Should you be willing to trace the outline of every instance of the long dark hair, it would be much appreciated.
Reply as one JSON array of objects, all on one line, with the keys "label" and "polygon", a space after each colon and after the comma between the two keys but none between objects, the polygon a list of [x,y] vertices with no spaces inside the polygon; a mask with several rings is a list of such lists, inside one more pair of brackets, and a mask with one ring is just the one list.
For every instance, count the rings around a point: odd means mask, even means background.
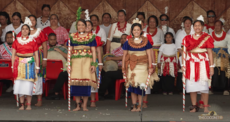
[{"label": "long dark hair", "polygon": [[7,20],[7,25],[11,24],[10,18],[8,13],[4,11],[2,12],[0,12],[0,16],[4,16]]},{"label": "long dark hair", "polygon": [[42,11],[45,7],[49,8],[50,11],[51,9],[51,8],[49,4],[43,4],[42,9],[41,7]]},{"label": "long dark hair", "polygon": [[169,35],[172,37],[172,43],[175,43],[175,40],[173,34],[171,32],[167,32],[164,36],[164,43],[168,43],[166,41],[166,36]]},{"label": "long dark hair", "polygon": [[23,23],[22,19],[21,18],[21,14],[18,12],[14,12],[12,16],[13,19],[14,16],[18,16],[20,18],[20,22]]},{"label": "long dark hair", "polygon": [[[134,36],[132,30],[133,32],[134,27],[136,26],[140,27],[140,30],[142,30],[142,25],[138,23],[134,23],[131,27],[131,32],[132,36]],[[143,30],[140,35],[140,37],[143,33]]]}]

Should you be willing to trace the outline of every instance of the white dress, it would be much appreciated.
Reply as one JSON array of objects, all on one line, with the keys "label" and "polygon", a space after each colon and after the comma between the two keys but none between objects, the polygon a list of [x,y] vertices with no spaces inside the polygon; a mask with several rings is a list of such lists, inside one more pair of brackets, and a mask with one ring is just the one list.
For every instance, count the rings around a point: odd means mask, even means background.
[{"label": "white dress", "polygon": [[[100,27],[100,29],[98,33],[97,32],[97,36],[101,37],[101,41],[103,41],[105,46],[107,40],[105,30],[104,29]],[[91,31],[94,33],[96,33],[96,29],[95,31]]]},{"label": "white dress", "polygon": [[7,25],[5,28],[5,29],[2,34],[1,38],[2,42],[5,42],[5,36],[8,31],[14,31],[17,35],[21,30],[21,28],[23,24],[21,22],[21,25],[19,27],[15,29],[12,24]]},{"label": "white dress", "polygon": [[[117,23],[113,23],[110,30],[111,30],[109,34],[109,37],[107,38],[110,42],[111,40],[112,42],[113,38],[121,38],[121,35],[124,34],[130,35],[131,29],[131,24],[127,23],[126,28],[123,34],[122,32],[118,30]],[[111,51],[121,46],[121,43],[111,42],[112,47],[111,45],[110,48],[110,52],[113,52]]]},{"label": "white dress", "polygon": [[[167,32],[171,32],[173,35],[175,39],[175,32],[172,28],[167,26],[167,28],[163,29],[162,30],[164,34],[164,36]],[[168,27],[168,31],[167,29]]]},{"label": "white dress", "polygon": [[[37,17],[37,23],[36,27],[39,28],[43,29],[49,26],[50,26],[50,20],[48,19],[44,24],[41,19],[43,17],[39,17],[38,19]],[[60,23],[58,22],[59,27],[60,25]]]},{"label": "white dress", "polygon": [[[163,31],[159,28],[157,28],[157,32],[156,35],[152,37],[154,44],[153,46],[158,46],[164,43],[164,35]],[[143,31],[146,33],[147,33],[147,29],[146,27]]]},{"label": "white dress", "polygon": [[109,31],[111,27],[112,24],[108,25],[110,26],[106,26],[104,24],[100,25],[101,29],[102,27],[106,33],[106,40],[108,36],[109,35]]},{"label": "white dress", "polygon": [[[184,29],[180,30],[181,31],[177,30],[179,31],[175,39],[175,42],[177,49],[181,49],[182,44],[182,40],[183,40],[186,35],[187,37],[187,35]],[[195,33],[191,27],[190,35],[194,34]]]}]

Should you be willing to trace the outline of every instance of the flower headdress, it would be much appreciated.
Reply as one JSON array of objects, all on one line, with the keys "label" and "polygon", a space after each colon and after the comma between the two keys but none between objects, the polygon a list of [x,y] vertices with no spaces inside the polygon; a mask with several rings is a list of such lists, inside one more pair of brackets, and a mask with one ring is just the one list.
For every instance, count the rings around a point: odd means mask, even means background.
[{"label": "flower headdress", "polygon": [[85,21],[90,21],[90,19],[88,9],[86,9],[85,12],[85,19],[86,17]]},{"label": "flower headdress", "polygon": [[30,28],[30,30],[34,30],[31,28],[32,24],[31,20],[27,17],[25,17],[25,21],[24,24],[27,24]]},{"label": "flower headdress", "polygon": [[142,22],[137,18],[132,21],[133,25],[135,23],[137,23],[141,24]]}]

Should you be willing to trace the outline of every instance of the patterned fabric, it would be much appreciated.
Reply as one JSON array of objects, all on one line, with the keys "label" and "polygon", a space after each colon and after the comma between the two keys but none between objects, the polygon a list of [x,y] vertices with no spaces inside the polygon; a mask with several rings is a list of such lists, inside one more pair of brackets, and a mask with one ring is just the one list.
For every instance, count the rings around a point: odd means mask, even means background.
[{"label": "patterned fabric", "polygon": [[[14,48],[10,48],[8,44],[6,43],[5,43],[1,45],[0,46],[0,59],[11,59],[11,56],[8,52],[7,50],[8,49],[12,54],[12,49]],[[6,49],[5,47],[7,47],[7,49]],[[5,44],[5,46],[3,45]]]},{"label": "patterned fabric", "polygon": [[[118,47],[120,48],[117,48],[111,52],[111,53],[117,57],[122,56],[123,56],[123,51],[122,47]],[[122,66],[122,61],[118,61],[118,66]]]},{"label": "patterned fabric", "polygon": [[160,60],[161,64],[161,71],[160,75],[163,76],[161,75],[165,76],[170,75],[173,77],[176,77],[177,75],[177,63],[176,58],[177,60],[176,56],[170,56],[162,55]]},{"label": "patterned fabric", "polygon": [[55,30],[52,30],[56,33],[57,37],[57,41],[59,45],[64,45],[64,41],[68,39],[69,37],[69,35],[67,31],[64,27],[60,26]]},{"label": "patterned fabric", "polygon": [[54,48],[58,48],[59,49],[66,54],[68,53],[68,51],[65,47],[59,46],[53,46],[55,47],[51,47],[48,51],[55,51]]}]

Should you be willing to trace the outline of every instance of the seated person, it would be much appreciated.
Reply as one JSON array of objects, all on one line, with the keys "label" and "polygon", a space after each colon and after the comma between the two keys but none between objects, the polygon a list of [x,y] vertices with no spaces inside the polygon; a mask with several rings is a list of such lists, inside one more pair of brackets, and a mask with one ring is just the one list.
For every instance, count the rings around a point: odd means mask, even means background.
[{"label": "seated person", "polygon": [[[13,49],[12,46],[13,42],[13,38],[12,31],[8,31],[5,36],[5,38],[6,42],[0,45],[0,59],[7,59],[11,60],[12,50]],[[6,84],[7,89],[6,92],[10,92],[14,89],[12,88],[14,87],[10,86],[12,82],[13,81],[7,80],[0,80],[0,82],[4,82],[2,83]]]},{"label": "seated person", "polygon": [[113,50],[111,53],[117,57],[107,57],[106,60],[113,60],[118,62],[118,70],[116,71],[111,71],[105,72],[105,74],[103,76],[100,86],[99,90],[99,94],[100,96],[105,98],[109,98],[113,99],[114,98],[115,88],[115,83],[117,79],[123,79],[122,69],[121,66],[122,68],[122,63],[123,51],[122,47],[126,40],[127,34],[123,34],[121,37],[121,41],[120,39],[121,46]]},{"label": "seated person", "polygon": [[[65,61],[63,61],[63,69],[65,66],[65,64],[67,57],[68,50],[63,46],[56,46],[57,42],[56,38],[56,34],[52,33],[50,33],[48,37],[48,41],[50,49],[48,51],[48,59],[52,59],[56,58],[51,54],[55,53],[52,51],[55,51],[61,54],[65,59]],[[59,95],[59,91],[60,92],[63,85],[65,81],[68,81],[68,75],[67,71],[61,71],[59,75],[57,80],[54,86],[53,93],[54,91],[54,95],[49,96],[45,99],[52,100],[58,100],[60,99]]]}]

